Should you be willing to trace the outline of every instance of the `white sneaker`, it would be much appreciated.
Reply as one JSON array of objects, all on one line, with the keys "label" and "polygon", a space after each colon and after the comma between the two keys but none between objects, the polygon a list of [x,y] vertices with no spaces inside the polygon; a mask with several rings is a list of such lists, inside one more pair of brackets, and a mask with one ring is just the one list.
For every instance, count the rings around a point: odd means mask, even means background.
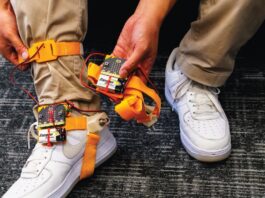
[{"label": "white sneaker", "polygon": [[[65,197],[79,180],[81,169],[83,156],[85,148],[85,142],[87,134],[87,131],[74,130],[74,131],[67,132],[67,140],[65,144],[55,144],[51,147],[44,146],[41,144],[37,143],[31,155],[24,166],[20,177],[11,187],[2,198],[45,198],[43,197],[56,198]],[[100,133],[100,140],[97,146],[96,161],[96,167],[103,163],[115,153],[117,146],[116,140],[107,127],[105,127]]]},{"label": "white sneaker", "polygon": [[229,124],[226,116],[218,100],[219,89],[217,89],[208,87],[195,82],[187,78],[179,69],[179,68],[175,62],[176,56],[176,48],[171,54],[167,63],[166,69],[165,94],[167,100],[173,109],[178,113],[180,126],[180,135],[182,143],[187,152],[193,157],[198,160],[208,162],[213,162],[222,160],[228,157],[231,151],[231,145]]}]

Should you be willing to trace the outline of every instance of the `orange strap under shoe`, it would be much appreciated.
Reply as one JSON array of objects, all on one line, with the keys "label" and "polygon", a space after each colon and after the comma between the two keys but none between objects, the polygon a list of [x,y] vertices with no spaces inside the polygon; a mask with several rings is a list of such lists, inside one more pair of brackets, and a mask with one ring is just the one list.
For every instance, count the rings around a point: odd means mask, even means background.
[{"label": "orange strap under shoe", "polygon": [[78,42],[56,42],[53,40],[48,40],[44,41],[35,43],[28,49],[29,59],[25,60],[21,57],[19,57],[19,63],[25,63],[34,62],[41,63],[50,61],[55,60],[59,57],[62,56],[79,55],[83,54],[83,48],[82,43]]},{"label": "orange strap under shoe", "polygon": [[[92,175],[94,172],[96,161],[97,145],[100,139],[100,135],[99,134],[102,129],[109,123],[109,119],[106,113],[97,113],[97,114],[87,117],[86,118],[86,128],[88,132],[87,136],[87,140],[83,158],[80,176],[80,180],[88,177]],[[76,122],[73,119],[72,122]],[[80,122],[84,122],[84,120],[82,121]]]},{"label": "orange strap under shoe", "polygon": [[97,145],[100,139],[100,136],[96,133],[92,133],[90,132],[87,137],[87,141],[83,158],[83,161],[81,170],[80,179],[84,179],[92,175],[93,175],[95,167],[96,161]]}]

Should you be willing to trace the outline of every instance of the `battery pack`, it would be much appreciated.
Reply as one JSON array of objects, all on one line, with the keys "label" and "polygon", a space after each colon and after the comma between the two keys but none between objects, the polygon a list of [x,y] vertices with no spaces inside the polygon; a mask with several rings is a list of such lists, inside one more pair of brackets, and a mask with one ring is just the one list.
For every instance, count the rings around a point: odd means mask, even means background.
[{"label": "battery pack", "polygon": [[97,86],[98,88],[107,92],[116,93],[123,93],[125,84],[126,84],[127,80],[128,79],[122,78],[120,77],[119,72],[122,66],[126,60],[124,59],[108,56],[107,56],[104,61],[103,63],[103,67],[98,79],[97,84]]},{"label": "battery pack", "polygon": [[43,144],[52,143],[64,142],[66,139],[66,130],[63,128],[49,128],[51,129],[47,129],[39,130],[39,137],[38,142]]}]

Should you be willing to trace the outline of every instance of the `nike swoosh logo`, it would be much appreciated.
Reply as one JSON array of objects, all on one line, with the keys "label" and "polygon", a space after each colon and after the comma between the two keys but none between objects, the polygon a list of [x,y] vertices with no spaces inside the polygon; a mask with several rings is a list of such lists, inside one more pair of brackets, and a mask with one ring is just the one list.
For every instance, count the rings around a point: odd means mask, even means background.
[{"label": "nike swoosh logo", "polygon": [[69,140],[67,140],[65,144],[63,146],[63,152],[66,157],[71,159],[75,157],[78,153],[80,153],[85,146],[86,140],[87,139],[84,139],[80,140],[77,141],[81,141],[79,143],[74,145],[69,142]]}]

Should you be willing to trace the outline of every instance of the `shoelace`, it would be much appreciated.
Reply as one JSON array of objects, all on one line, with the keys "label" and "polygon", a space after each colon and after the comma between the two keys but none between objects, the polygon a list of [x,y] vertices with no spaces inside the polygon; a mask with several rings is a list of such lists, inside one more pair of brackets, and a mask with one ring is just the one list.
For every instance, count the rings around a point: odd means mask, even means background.
[{"label": "shoelace", "polygon": [[36,132],[36,128],[38,124],[39,123],[35,122],[32,124],[31,125],[28,131],[27,136],[28,149],[30,149],[30,139],[31,135],[34,139],[38,140],[38,135],[34,132]]},{"label": "shoelace", "polygon": [[[47,159],[47,153],[48,153],[50,148],[45,147],[40,145],[36,145],[38,146],[33,150],[31,155],[28,159],[22,170],[22,173],[38,174],[38,173],[40,170],[40,166],[42,166],[42,162],[46,159]],[[38,136],[35,131],[36,131],[37,121],[30,126],[27,136],[28,134],[28,147],[30,150],[30,138],[31,136],[36,139],[38,139]]]},{"label": "shoelace", "polygon": [[49,151],[48,148],[42,147],[38,147],[35,151],[34,149],[31,155],[28,159],[22,170],[22,173],[27,173],[34,174],[34,175],[39,173],[40,170],[42,165],[42,162],[47,159],[47,156],[46,156]]},{"label": "shoelace", "polygon": [[214,97],[220,93],[220,91],[218,88],[214,88],[208,87],[204,85],[201,85],[189,79],[187,79],[177,88],[175,96],[174,101],[175,102],[179,99],[185,94],[189,91],[192,97],[193,98],[188,101],[193,104],[191,105],[194,107],[193,112],[193,114],[198,115],[206,115],[208,116],[212,114],[215,115],[219,112],[219,110],[217,106],[214,102]]},{"label": "shoelace", "polygon": [[[188,101],[193,104],[194,110],[194,114],[206,114],[208,115],[214,113],[214,114],[219,112],[218,111],[215,104],[214,104],[213,100],[211,100],[210,94],[218,95],[220,92],[221,91],[217,88],[211,88],[203,85],[199,85],[199,84],[192,82],[190,90],[191,90],[190,94],[194,97]],[[200,87],[200,89],[197,88]]]}]

